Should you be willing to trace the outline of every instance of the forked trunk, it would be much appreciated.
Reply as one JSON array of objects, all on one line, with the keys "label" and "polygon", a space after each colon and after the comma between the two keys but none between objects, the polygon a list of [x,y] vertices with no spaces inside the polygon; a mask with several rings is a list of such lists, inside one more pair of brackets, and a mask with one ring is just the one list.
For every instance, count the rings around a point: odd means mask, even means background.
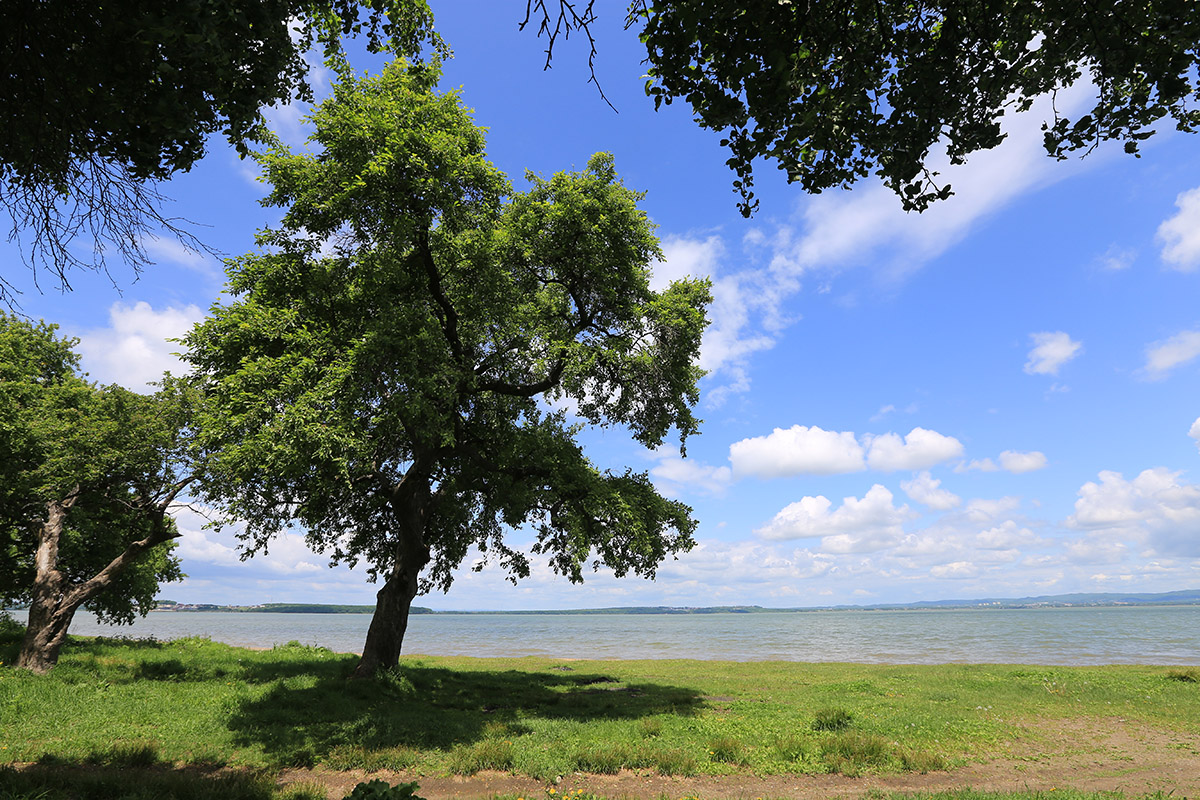
[{"label": "forked trunk", "polygon": [[397,517],[399,536],[392,568],[384,584],[377,593],[377,603],[368,631],[361,658],[353,673],[354,678],[369,678],[380,670],[396,666],[400,655],[412,602],[419,590],[419,574],[431,557],[429,549],[424,543],[423,532],[431,501],[427,481],[414,490],[409,486],[403,496],[393,498],[392,505]]},{"label": "forked trunk", "polygon": [[30,607],[27,628],[16,663],[16,667],[26,669],[38,674],[44,674],[50,671],[56,664],[74,614],[78,606],[56,608],[49,604],[34,602]]},{"label": "forked trunk", "polygon": [[78,494],[74,491],[66,501],[52,502],[47,505],[47,515],[38,533],[38,546],[35,556],[35,574],[26,632],[16,663],[17,668],[28,669],[38,674],[45,674],[55,665],[75,611],[81,603],[71,604],[66,596],[67,590],[65,578],[57,568],[59,545],[67,514]]}]

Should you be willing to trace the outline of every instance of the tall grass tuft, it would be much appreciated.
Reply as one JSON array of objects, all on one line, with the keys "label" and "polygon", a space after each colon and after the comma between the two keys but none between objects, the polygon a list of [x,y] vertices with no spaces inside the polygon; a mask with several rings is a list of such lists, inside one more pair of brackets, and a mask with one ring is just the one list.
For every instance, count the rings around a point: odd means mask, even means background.
[{"label": "tall grass tuft", "polygon": [[825,708],[817,711],[812,726],[815,731],[832,732],[840,731],[850,726],[853,720],[852,713],[842,708]]}]

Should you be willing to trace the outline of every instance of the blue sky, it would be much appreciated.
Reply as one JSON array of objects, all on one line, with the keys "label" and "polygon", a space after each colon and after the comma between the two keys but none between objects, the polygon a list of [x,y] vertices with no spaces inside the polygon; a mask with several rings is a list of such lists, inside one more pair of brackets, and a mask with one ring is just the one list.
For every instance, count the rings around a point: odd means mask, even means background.
[{"label": "blue sky", "polygon": [[[587,83],[585,41],[560,42],[552,70],[542,71],[544,41],[516,30],[523,10],[515,3],[434,3],[440,29],[457,54],[446,66],[442,89],[457,88],[488,132],[489,156],[519,184],[526,168],[543,174],[582,167],[594,151],[612,151],[625,183],[647,193],[643,206],[658,226],[667,259],[655,268],[655,282],[686,274],[712,277],[715,299],[703,351],[702,435],[689,442],[686,461],[673,449],[650,453],[614,432],[585,434],[588,450],[600,465],[649,470],[660,489],[691,504],[701,522],[696,550],[662,566],[655,582],[596,574],[577,587],[536,566],[531,578],[512,588],[498,570],[464,571],[449,592],[418,601],[439,609],[748,604],[798,606],[1101,591],[1166,591],[1200,586],[1200,220],[1200,138],[1166,131],[1146,143],[1140,160],[1103,146],[1084,160],[1053,162],[1039,148],[1045,105],[1008,120],[1006,144],[944,173],[957,195],[923,214],[908,214],[875,181],[814,197],[786,184],[769,164],[758,169],[759,212],[751,221],[740,217],[718,135],[698,129],[683,105],[655,110],[644,94],[640,46],[615,15],[599,24],[597,72],[616,114]],[[182,334],[215,301],[224,281],[221,264],[163,240],[146,242],[158,262],[139,279],[117,264],[112,276],[76,275],[73,293],[37,292],[19,268],[11,267],[25,313],[57,323],[77,338],[92,379],[138,387],[177,364],[163,338]],[[198,511],[179,511],[186,582],[164,587],[163,596],[190,602],[372,602],[374,591],[360,571],[332,568],[289,533],[265,556],[241,563],[231,534],[206,531]],[[193,171],[162,186],[172,213],[193,220],[200,238],[232,257],[252,249],[254,232],[278,215],[260,206],[254,167],[214,140],[210,154]],[[268,114],[285,140],[303,144],[302,108],[288,106]],[[1084,107],[1089,87],[1076,87],[1057,98],[1060,110]]]}]

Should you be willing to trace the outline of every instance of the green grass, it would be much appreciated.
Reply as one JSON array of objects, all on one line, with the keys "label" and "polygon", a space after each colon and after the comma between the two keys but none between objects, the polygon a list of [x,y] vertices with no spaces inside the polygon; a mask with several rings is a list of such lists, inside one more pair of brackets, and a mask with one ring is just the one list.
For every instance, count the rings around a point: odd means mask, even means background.
[{"label": "green grass", "polygon": [[[1001,753],[1032,721],[1051,729],[1055,720],[1122,718],[1193,734],[1200,733],[1200,687],[1189,670],[1131,666],[1086,668],[998,665],[887,666],[881,665],[667,661],[558,662],[544,659],[405,658],[400,668],[369,681],[348,680],[356,658],[294,643],[258,653],[195,638],[169,642],[73,639],[52,674],[41,677],[0,665],[0,764],[39,762],[48,768],[87,767],[94,773],[124,769],[208,772],[228,765],[251,771],[296,766],[373,770],[409,770],[418,777],[504,770],[548,780],[577,771],[607,774],[630,768],[674,775],[863,773],[937,770]],[[11,665],[17,647],[11,638],[0,642],[0,662]]]}]

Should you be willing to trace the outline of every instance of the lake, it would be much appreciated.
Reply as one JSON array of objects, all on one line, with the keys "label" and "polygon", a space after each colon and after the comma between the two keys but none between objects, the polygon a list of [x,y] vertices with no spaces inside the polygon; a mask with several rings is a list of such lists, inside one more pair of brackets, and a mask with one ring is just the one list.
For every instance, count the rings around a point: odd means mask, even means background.
[{"label": "lake", "polygon": [[[1200,606],[1023,608],[1019,609],[855,610],[674,615],[412,615],[403,652],[413,654],[495,657],[543,656],[568,659],[689,659],[749,661],[770,660],[879,663],[1013,663],[1074,665],[1117,664],[1200,664]],[[73,634],[168,639],[199,635],[238,646],[265,647],[294,640],[343,652],[360,651],[370,619],[370,614],[292,614],[241,612],[156,612],[128,627],[100,626],[92,615],[80,611],[70,629]]]}]

